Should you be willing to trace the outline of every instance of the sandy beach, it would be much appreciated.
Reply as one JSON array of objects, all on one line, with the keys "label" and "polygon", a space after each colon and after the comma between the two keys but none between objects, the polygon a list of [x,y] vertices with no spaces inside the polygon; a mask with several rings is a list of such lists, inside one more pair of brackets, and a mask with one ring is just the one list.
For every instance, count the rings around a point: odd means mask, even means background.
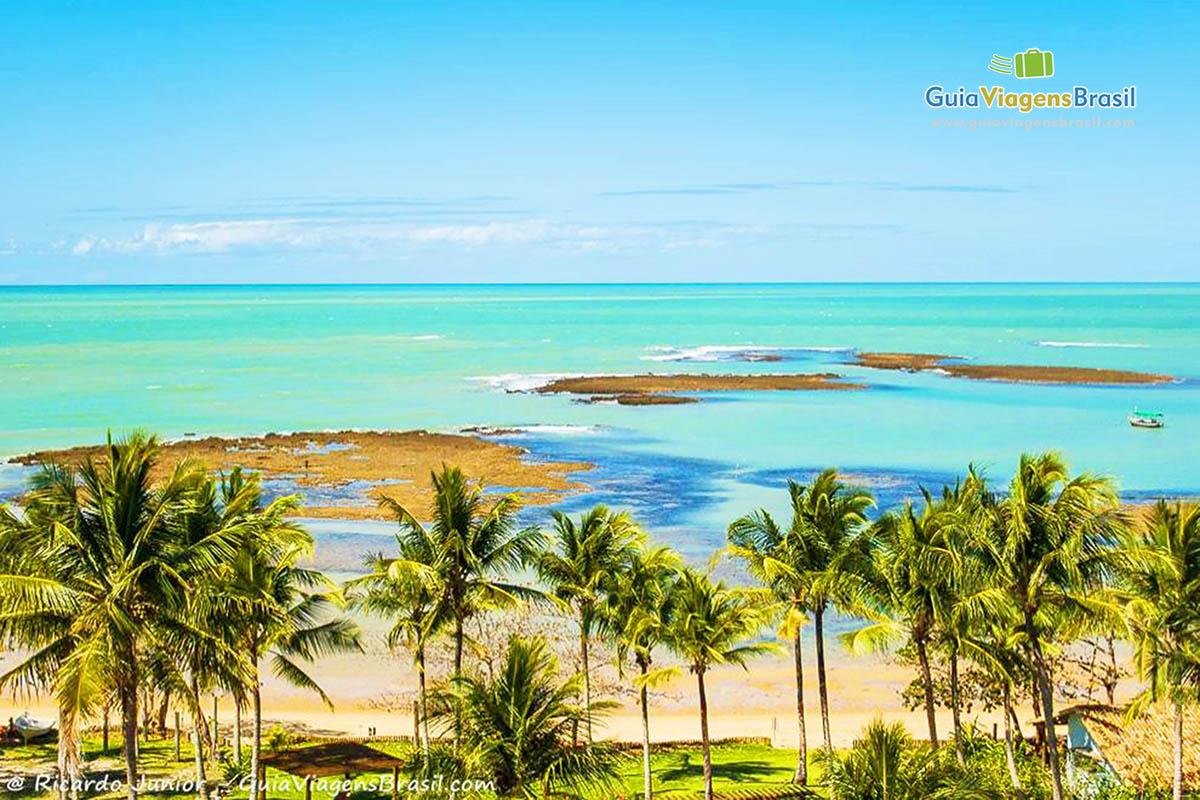
[{"label": "sandy beach", "polygon": [[[264,675],[263,706],[265,728],[277,725],[318,735],[367,736],[371,728],[380,736],[411,736],[413,729],[412,701],[416,684],[415,674],[403,653],[393,658],[376,655],[343,656],[319,662],[310,670],[335,702],[332,712],[315,696],[286,685],[269,675]],[[713,737],[771,737],[776,747],[793,748],[798,742],[793,674],[789,657],[763,659],[746,670],[729,666],[715,668],[706,678],[710,707],[710,727]],[[912,678],[909,672],[878,657],[855,659],[836,657],[829,672],[831,731],[835,746],[849,745],[865,724],[878,717],[903,723],[917,736],[925,735],[924,711],[910,712],[902,707],[897,691]],[[651,699],[651,736],[654,741],[695,740],[699,735],[694,678],[685,671]],[[625,742],[641,741],[641,719],[632,697],[604,717],[597,731],[604,738]],[[806,717],[809,745],[818,744],[822,735],[815,667],[806,676]],[[56,711],[46,696],[0,702],[6,719],[28,710],[36,716],[53,717]],[[234,719],[231,698],[223,697],[218,702],[219,718],[224,726]],[[977,721],[989,729],[999,716],[980,714]],[[939,724],[949,731],[949,714]],[[211,699],[206,697],[205,708],[211,714]]]}]

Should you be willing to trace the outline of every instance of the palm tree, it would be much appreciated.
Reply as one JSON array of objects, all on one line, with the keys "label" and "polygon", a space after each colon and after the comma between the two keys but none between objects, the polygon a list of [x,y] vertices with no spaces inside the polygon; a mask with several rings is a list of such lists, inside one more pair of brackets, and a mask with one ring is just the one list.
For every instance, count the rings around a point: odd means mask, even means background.
[{"label": "palm tree", "polygon": [[707,696],[705,689],[705,673],[714,666],[727,663],[745,666],[752,657],[778,651],[775,645],[764,643],[745,643],[760,632],[771,620],[777,610],[769,590],[727,587],[723,582],[713,582],[708,575],[684,568],[674,588],[675,607],[667,640],[668,646],[684,659],[697,679],[705,788],[705,800],[713,800],[713,774],[709,741]]},{"label": "palm tree", "polygon": [[646,551],[640,545],[631,555],[625,567],[615,575],[607,591],[600,619],[603,626],[615,641],[617,668],[622,669],[631,655],[640,672],[635,684],[638,689],[642,723],[642,744],[644,800],[651,800],[653,789],[650,761],[650,739],[648,693],[652,684],[669,676],[670,670],[651,671],[654,650],[666,641],[673,621],[675,596],[674,589],[681,564],[678,554],[665,546]]},{"label": "palm tree", "polygon": [[444,614],[453,625],[454,649],[454,677],[461,677],[465,621],[482,610],[513,606],[524,598],[541,597],[537,591],[502,580],[507,574],[533,563],[540,553],[544,540],[538,528],[516,529],[517,497],[513,495],[502,497],[490,505],[485,504],[483,486],[470,483],[458,467],[443,466],[442,470],[431,474],[433,496],[429,515],[432,522],[427,529],[405,506],[385,500],[400,524],[399,538],[432,557],[430,567],[436,572],[443,595],[438,599],[439,614]]},{"label": "palm tree", "polygon": [[424,538],[406,538],[397,536],[399,555],[391,558],[378,553],[368,556],[365,562],[370,571],[367,575],[347,582],[346,589],[350,594],[352,603],[366,612],[390,619],[393,623],[386,637],[389,648],[404,647],[411,652],[418,674],[418,699],[421,724],[421,741],[425,764],[429,763],[431,753],[428,698],[426,674],[426,654],[428,645],[444,627],[447,621],[437,603],[443,592],[437,581],[437,572],[428,566],[437,557],[427,549],[428,540]]},{"label": "palm tree", "polygon": [[1195,701],[1200,682],[1200,653],[1195,645],[1200,639],[1200,506],[1183,507],[1179,502],[1172,506],[1161,500],[1142,523],[1131,528],[1120,554],[1124,584],[1130,595],[1129,610],[1136,668],[1149,688],[1134,706],[1135,710],[1159,697],[1167,698],[1174,709],[1173,752],[1173,798],[1179,800],[1183,797],[1183,719],[1185,703]]},{"label": "palm tree", "polygon": [[816,543],[809,528],[804,506],[806,489],[794,481],[788,481],[792,512],[791,524],[783,530],[766,510],[760,509],[731,523],[728,530],[729,551],[745,562],[750,574],[773,591],[776,597],[786,608],[782,634],[791,639],[793,647],[797,715],[799,739],[797,762],[793,775],[793,783],[807,785],[807,733],[804,705],[804,673],[802,655],[802,632],[809,615],[814,612],[813,589],[814,573],[818,567],[813,550]]},{"label": "palm tree", "polygon": [[603,745],[581,749],[571,743],[571,731],[583,713],[574,703],[582,676],[577,675],[564,682],[558,681],[556,660],[542,639],[511,638],[502,668],[493,679],[465,676],[453,678],[448,687],[435,694],[435,717],[461,728],[461,744],[466,763],[474,772],[492,777],[498,797],[550,797],[552,791],[561,789],[590,790],[606,785],[616,776],[617,751]]},{"label": "palm tree", "polygon": [[275,517],[258,525],[253,536],[233,560],[225,589],[231,597],[230,606],[237,609],[240,644],[250,664],[249,692],[252,712],[251,773],[250,798],[257,798],[262,736],[260,662],[269,657],[274,675],[296,686],[314,692],[332,709],[332,702],[316,682],[301,668],[298,661],[312,661],[319,657],[349,651],[362,651],[358,627],[345,618],[328,616],[343,604],[339,593],[322,573],[299,566],[297,562],[311,554],[311,538],[302,530]]},{"label": "palm tree", "polygon": [[196,465],[183,463],[157,484],[151,478],[159,446],[154,438],[137,432],[124,440],[108,440],[102,460],[89,458],[79,467],[48,463],[35,480],[25,511],[26,520],[18,528],[6,521],[10,547],[24,554],[22,570],[0,576],[3,635],[33,650],[32,655],[0,679],[2,684],[44,680],[54,686],[66,730],[77,730],[77,721],[90,714],[109,689],[117,696],[122,720],[127,792],[131,800],[137,798],[137,754],[138,709],[144,651],[156,649],[158,631],[181,624],[191,579],[209,572],[231,555],[238,543],[234,533],[222,530],[192,542],[182,542],[175,521],[183,501],[203,477]]},{"label": "palm tree", "polygon": [[[577,614],[580,634],[580,652],[583,680],[583,697],[585,713],[591,709],[591,683],[589,659],[589,646],[603,591],[627,565],[642,536],[627,513],[610,512],[604,505],[597,505],[581,516],[577,523],[561,512],[553,511],[555,550],[542,553],[535,563],[540,580],[548,585],[559,600],[574,608]],[[587,739],[589,746],[594,740],[589,717],[587,723]]]},{"label": "palm tree", "polygon": [[877,603],[887,618],[845,635],[845,640],[852,653],[881,648],[901,637],[906,638],[915,648],[920,666],[929,739],[935,749],[939,744],[930,650],[944,622],[950,617],[953,606],[953,576],[958,567],[956,556],[947,540],[944,512],[925,491],[925,505],[919,514],[909,500],[901,511],[886,514],[875,525],[876,537],[874,565]]},{"label": "palm tree", "polygon": [[[0,687],[40,694],[46,692],[55,697],[57,704],[57,768],[60,781],[74,781],[79,775],[81,739],[78,712],[66,698],[58,694],[57,685],[61,666],[77,643],[71,632],[72,621],[69,608],[62,608],[55,613],[45,606],[45,599],[37,595],[28,598],[0,593],[0,642],[16,649],[36,652],[37,657],[27,659],[0,677]],[[42,534],[42,525],[27,523],[25,518],[14,515],[7,506],[0,506],[0,582],[5,588],[55,574],[56,570],[44,548],[31,546]],[[62,784],[59,793],[60,800],[65,800],[66,792]],[[107,698],[95,704],[107,708]],[[27,512],[36,511],[31,504]],[[107,729],[104,738],[107,746]]]},{"label": "palm tree", "polygon": [[1054,718],[1054,697],[1045,645],[1053,636],[1057,625],[1071,617],[1088,617],[1111,620],[1112,624],[1121,625],[1120,608],[1108,592],[1114,565],[1114,547],[1127,527],[1110,480],[1085,474],[1069,477],[1066,464],[1056,453],[1039,455],[1022,455],[1007,496],[996,508],[993,525],[976,541],[995,585],[1004,590],[1030,654],[1045,727],[1054,800],[1063,800],[1064,794]]},{"label": "palm tree", "polygon": [[867,490],[853,488],[842,483],[836,470],[829,468],[820,473],[810,485],[789,486],[793,510],[803,521],[801,529],[806,540],[810,560],[807,572],[808,601],[813,617],[818,676],[818,686],[825,750],[832,751],[824,634],[824,616],[832,606],[853,613],[861,613],[871,571],[870,532],[867,528],[865,513],[875,502]]},{"label": "palm tree", "polygon": [[941,752],[914,741],[901,723],[887,725],[880,719],[868,726],[845,754],[822,753],[832,800],[959,800],[1003,797],[1000,793],[979,787],[976,780],[962,772],[954,762],[946,759]]},{"label": "palm tree", "polygon": [[[253,682],[252,668],[241,646],[243,608],[236,593],[228,590],[234,564],[232,557],[194,583],[187,599],[185,627],[164,632],[164,650],[157,654],[159,681],[168,692],[182,698],[193,720],[197,789],[201,800],[207,797],[204,750],[211,750],[214,760],[219,757],[219,742],[215,732],[210,733],[201,703],[202,693],[229,688],[238,709],[244,700],[244,688]],[[184,544],[201,541],[222,531],[237,534],[242,541],[261,538],[264,534],[304,542],[304,534],[282,520],[298,508],[298,499],[292,496],[280,498],[264,508],[259,476],[245,474],[239,466],[218,480],[206,479],[186,501],[177,523]],[[240,757],[240,751],[234,755],[235,763]]]}]

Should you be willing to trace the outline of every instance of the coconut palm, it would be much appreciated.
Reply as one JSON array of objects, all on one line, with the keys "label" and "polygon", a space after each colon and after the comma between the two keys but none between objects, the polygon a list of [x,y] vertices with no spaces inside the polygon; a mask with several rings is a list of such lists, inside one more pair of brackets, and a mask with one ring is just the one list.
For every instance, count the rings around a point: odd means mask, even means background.
[{"label": "coconut palm", "polygon": [[[46,599],[35,595],[28,598],[0,593],[0,641],[19,650],[35,651],[37,657],[27,659],[0,677],[0,687],[33,693],[48,693],[55,697],[57,705],[57,767],[60,780],[74,781],[79,774],[81,740],[77,712],[68,699],[57,692],[57,682],[64,659],[70,656],[77,642],[72,634],[70,607],[53,610],[45,606]],[[26,522],[27,517],[17,517],[5,506],[0,506],[0,585],[6,587],[23,584],[28,580],[54,575],[57,571],[47,548],[33,545],[43,534],[43,524]],[[60,787],[59,797],[65,800],[66,792]],[[95,702],[97,706],[107,706],[107,700]],[[38,513],[32,506],[27,512]],[[107,693],[109,688],[96,690]]]},{"label": "coconut palm", "polygon": [[[589,658],[590,643],[604,589],[612,583],[615,575],[626,567],[642,536],[628,514],[612,512],[602,505],[597,505],[580,517],[577,523],[562,512],[553,511],[554,529],[552,536],[555,549],[542,553],[536,560],[536,570],[541,581],[550,587],[557,598],[574,609],[578,619],[583,682],[583,700],[585,712],[591,708],[591,682]],[[594,742],[591,721],[588,716],[586,731],[588,744]]]},{"label": "coconut palm", "polygon": [[582,749],[572,744],[570,732],[584,713],[573,701],[580,689],[581,675],[576,675],[564,682],[557,677],[557,661],[542,639],[511,638],[502,667],[494,678],[463,676],[452,679],[447,687],[435,694],[434,717],[461,728],[461,753],[471,773],[493,778],[498,797],[550,797],[552,792],[566,789],[591,790],[608,785],[616,776],[617,752],[604,744]]},{"label": "coconut palm", "polygon": [[652,685],[671,676],[671,670],[659,670],[652,674],[653,654],[669,634],[674,612],[674,588],[682,562],[677,554],[665,546],[646,551],[640,545],[631,555],[625,567],[617,573],[608,588],[600,617],[601,623],[615,643],[618,669],[622,670],[631,657],[640,671],[635,683],[638,689],[642,723],[642,746],[644,799],[651,800],[653,788],[650,760],[650,739],[648,694]]},{"label": "coconut palm", "polygon": [[925,504],[919,513],[909,500],[902,510],[884,515],[875,525],[876,537],[874,565],[877,604],[888,617],[848,634],[843,638],[853,653],[884,647],[899,638],[906,638],[915,648],[920,667],[929,740],[935,749],[939,744],[930,651],[944,621],[949,619],[953,606],[953,575],[959,567],[955,553],[947,540],[944,510],[925,492]]},{"label": "coconut palm", "polygon": [[[198,793],[203,800],[207,795],[204,752],[210,749],[214,759],[219,758],[219,743],[214,733],[210,735],[201,701],[202,694],[224,688],[230,691],[238,709],[245,698],[245,688],[254,681],[251,666],[240,645],[243,632],[240,597],[228,587],[235,567],[232,558],[193,583],[187,597],[185,613],[186,628],[165,632],[164,647],[156,661],[159,685],[183,700],[192,717],[195,741],[194,753]],[[177,526],[184,544],[201,541],[223,530],[237,535],[243,543],[273,535],[279,543],[288,537],[303,543],[305,534],[282,520],[299,506],[296,497],[281,497],[264,508],[260,480],[236,467],[228,476],[222,475],[219,480],[207,479],[189,497],[178,517]]]},{"label": "coconut palm", "polygon": [[776,597],[786,608],[781,634],[792,641],[799,741],[797,761],[792,782],[807,785],[807,731],[804,706],[804,672],[802,656],[802,633],[809,616],[815,610],[812,593],[814,573],[818,566],[813,550],[815,543],[804,508],[805,488],[793,481],[788,481],[792,513],[790,525],[784,530],[766,510],[761,509],[734,521],[728,528],[729,552],[744,561],[750,574],[772,590]]},{"label": "coconut palm", "polygon": [[231,598],[230,607],[237,609],[240,644],[250,664],[249,694],[252,714],[251,769],[250,798],[257,797],[262,738],[262,723],[260,663],[269,658],[273,674],[295,686],[314,692],[332,709],[332,702],[318,684],[300,666],[300,661],[310,662],[319,657],[351,651],[361,651],[360,635],[356,625],[344,618],[331,616],[343,603],[340,592],[319,572],[299,566],[299,562],[311,554],[311,537],[279,518],[263,520],[252,537],[232,561],[225,587]]},{"label": "coconut palm", "polygon": [[1023,636],[1019,628],[1019,620],[1003,586],[997,585],[978,546],[995,528],[996,500],[983,477],[971,466],[965,479],[943,493],[943,504],[946,508],[945,539],[954,556],[955,570],[952,577],[953,603],[949,617],[941,620],[942,639],[949,643],[951,662],[951,702],[958,760],[964,762],[964,735],[960,718],[961,700],[958,671],[959,654],[970,660],[999,687],[1005,723],[1005,755],[1012,788],[1020,799],[1025,793],[1017,766],[1014,739],[1014,722],[1018,722],[1013,704],[1013,692],[1018,680],[1026,686],[1032,674],[1022,648]]},{"label": "coconut palm", "polygon": [[537,528],[516,529],[517,497],[510,494],[487,505],[482,485],[470,483],[459,467],[443,466],[442,470],[431,474],[433,497],[429,511],[430,525],[425,527],[410,510],[398,503],[386,501],[400,525],[400,539],[429,554],[442,594],[438,601],[438,614],[444,614],[453,627],[454,647],[454,677],[461,677],[465,622],[480,611],[512,606],[525,598],[541,597],[538,592],[504,580],[505,576],[535,562],[545,540]]},{"label": "coconut palm", "polygon": [[1160,501],[1141,524],[1131,527],[1121,554],[1124,586],[1132,596],[1128,605],[1136,670],[1149,688],[1135,704],[1135,710],[1157,698],[1165,698],[1172,704],[1174,712],[1173,740],[1173,795],[1176,800],[1183,798],[1183,717],[1185,704],[1195,701],[1200,682],[1200,580],[1200,506],[1185,507]]},{"label": "coconut palm", "polygon": [[808,604],[813,617],[819,694],[825,750],[832,750],[824,635],[824,619],[831,607],[861,614],[868,589],[867,576],[871,574],[870,532],[867,528],[865,513],[875,502],[868,491],[843,484],[836,469],[830,468],[820,473],[810,485],[789,486],[794,515],[799,515],[809,561],[806,576]]},{"label": "coconut palm", "polygon": [[1086,474],[1069,477],[1066,464],[1055,452],[1038,455],[1022,455],[1007,496],[996,508],[994,525],[979,535],[976,543],[996,586],[1005,592],[1031,657],[1046,736],[1054,800],[1063,800],[1064,794],[1054,717],[1054,699],[1046,648],[1059,624],[1090,618],[1121,625],[1120,607],[1107,591],[1114,566],[1115,545],[1127,527],[1110,480]]},{"label": "coconut palm", "polygon": [[667,640],[668,646],[685,661],[697,679],[705,788],[705,800],[713,800],[713,773],[709,741],[707,696],[705,686],[705,675],[712,667],[724,664],[736,664],[745,667],[751,658],[779,650],[772,644],[751,642],[772,619],[778,610],[768,589],[729,588],[722,582],[713,582],[708,574],[684,568],[673,590],[674,608]]},{"label": "coconut palm", "polygon": [[159,446],[154,438],[136,432],[125,440],[108,440],[102,459],[87,458],[80,467],[48,464],[35,480],[20,529],[4,526],[20,540],[10,545],[25,553],[24,570],[0,576],[3,635],[34,651],[32,655],[0,679],[3,684],[44,681],[53,686],[68,735],[110,690],[117,696],[122,720],[127,792],[131,800],[137,796],[137,741],[139,697],[144,653],[156,649],[163,629],[186,627],[183,612],[191,581],[228,559],[238,544],[235,533],[220,531],[192,542],[182,541],[175,523],[183,501],[203,477],[196,466],[184,462],[157,483],[151,478]]},{"label": "coconut palm", "polygon": [[443,591],[435,570],[428,565],[437,559],[428,549],[429,541],[424,538],[406,538],[397,536],[399,555],[392,557],[376,554],[369,555],[365,561],[369,574],[345,583],[352,604],[369,614],[378,615],[393,622],[386,638],[389,648],[403,647],[411,653],[418,675],[418,700],[421,725],[421,742],[425,763],[429,763],[431,753],[426,665],[427,646],[445,626],[447,621],[444,610],[437,605]]},{"label": "coconut palm", "polygon": [[901,723],[888,724],[876,719],[843,755],[826,751],[820,755],[827,774],[831,800],[981,800],[1004,797],[1002,793],[982,786],[983,782],[966,773],[942,751],[915,742]]}]

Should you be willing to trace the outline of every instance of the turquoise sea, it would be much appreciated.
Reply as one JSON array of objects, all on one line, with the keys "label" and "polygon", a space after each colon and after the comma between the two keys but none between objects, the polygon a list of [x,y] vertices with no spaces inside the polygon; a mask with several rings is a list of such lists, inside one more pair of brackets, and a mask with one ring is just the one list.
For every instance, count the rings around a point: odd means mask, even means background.
[{"label": "turquoise sea", "polygon": [[[1060,449],[1075,467],[1114,475],[1127,497],[1200,493],[1200,284],[1179,285],[882,285],[725,285],[293,286],[0,288],[0,454],[99,441],[107,429],[147,428],[168,437],[336,428],[451,429],[479,425],[521,428],[506,438],[530,448],[532,458],[571,458],[595,461],[594,494],[570,501],[572,507],[600,500],[632,506],[656,535],[700,559],[721,543],[726,522],[756,505],[778,506],[783,479],[835,464],[878,490],[883,504],[893,503],[920,483],[937,485],[975,462],[997,480],[1006,479],[1021,450]],[[834,371],[872,387],[861,392],[777,392],[722,394],[693,405],[642,408],[588,403],[518,392],[548,375],[652,371],[725,372]],[[859,368],[845,363],[854,349],[945,353],[993,363],[1093,366],[1168,373],[1182,380],[1168,386],[1116,387],[1017,385]],[[1164,411],[1168,426],[1162,431],[1133,430],[1125,419],[1134,406]],[[783,361],[746,363],[734,359],[738,348],[774,348]],[[19,469],[0,467],[0,494],[13,495],[23,478]],[[322,522],[322,533],[368,529]]]}]

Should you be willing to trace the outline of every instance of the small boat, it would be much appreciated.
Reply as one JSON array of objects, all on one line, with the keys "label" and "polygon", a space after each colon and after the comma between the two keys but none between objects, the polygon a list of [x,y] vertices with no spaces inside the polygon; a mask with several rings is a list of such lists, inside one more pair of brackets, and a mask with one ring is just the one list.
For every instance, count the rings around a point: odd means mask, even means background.
[{"label": "small boat", "polygon": [[1162,413],[1158,412],[1139,411],[1136,408],[1128,418],[1128,421],[1131,426],[1143,428],[1164,428],[1165,422]]},{"label": "small boat", "polygon": [[36,719],[31,717],[26,713],[14,719],[13,723],[18,733],[27,745],[32,740],[50,733],[55,729],[56,722]]}]

